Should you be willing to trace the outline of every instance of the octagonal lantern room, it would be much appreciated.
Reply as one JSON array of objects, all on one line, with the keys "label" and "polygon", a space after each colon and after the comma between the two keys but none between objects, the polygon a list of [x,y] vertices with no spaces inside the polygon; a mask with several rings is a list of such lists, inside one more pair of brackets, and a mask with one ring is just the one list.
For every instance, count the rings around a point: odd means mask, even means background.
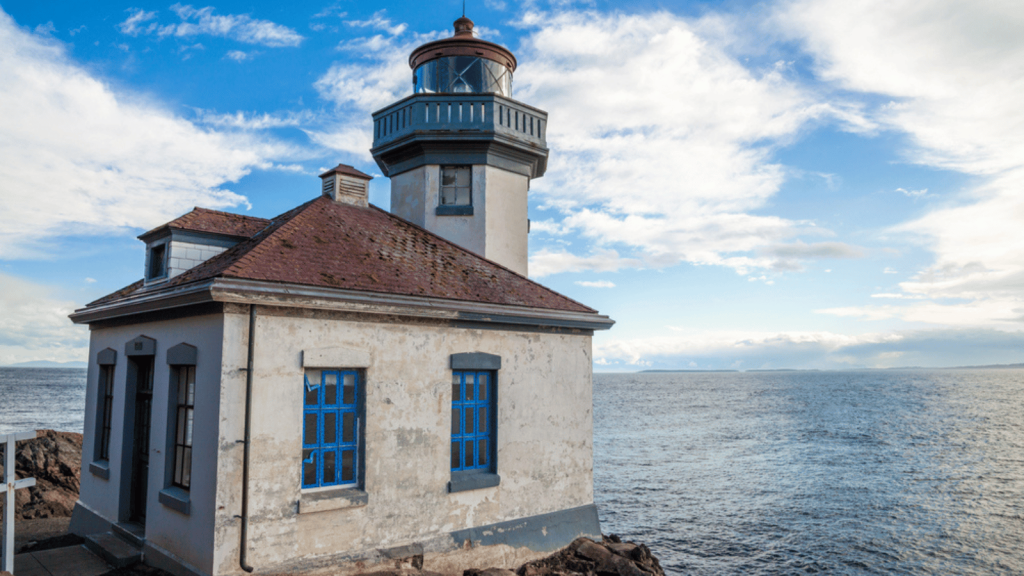
[{"label": "octagonal lantern room", "polygon": [[502,46],[476,38],[473,34],[474,22],[463,16],[454,22],[455,32],[454,36],[422,45],[411,53],[409,62],[413,72],[414,92],[418,94],[425,93],[493,93],[508,97],[512,97],[512,79],[517,63],[513,54]]}]

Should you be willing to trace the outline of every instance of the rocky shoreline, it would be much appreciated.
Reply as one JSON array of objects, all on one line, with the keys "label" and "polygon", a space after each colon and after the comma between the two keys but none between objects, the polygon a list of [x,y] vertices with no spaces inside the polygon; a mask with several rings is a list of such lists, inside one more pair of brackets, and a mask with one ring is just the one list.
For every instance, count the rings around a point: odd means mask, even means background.
[{"label": "rocky shoreline", "polygon": [[[17,477],[36,477],[36,486],[16,493],[16,548],[18,552],[37,551],[80,543],[81,539],[67,533],[68,522],[80,490],[82,434],[41,429],[35,439],[19,443],[15,456]],[[495,568],[464,570],[464,576],[665,576],[658,560],[644,544],[625,542],[615,535],[603,536],[601,543],[582,537],[561,550],[541,559],[525,563],[514,570]],[[112,570],[103,576],[171,576],[161,570],[143,566]],[[439,573],[417,569],[384,569],[356,576],[444,576]]]}]

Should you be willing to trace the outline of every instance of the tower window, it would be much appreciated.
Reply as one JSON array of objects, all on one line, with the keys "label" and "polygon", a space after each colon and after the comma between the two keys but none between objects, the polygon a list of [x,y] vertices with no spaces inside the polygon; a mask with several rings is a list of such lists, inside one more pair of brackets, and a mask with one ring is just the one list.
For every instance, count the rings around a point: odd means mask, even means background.
[{"label": "tower window", "polygon": [[471,166],[441,166],[441,190],[439,204],[443,206],[472,206]]}]

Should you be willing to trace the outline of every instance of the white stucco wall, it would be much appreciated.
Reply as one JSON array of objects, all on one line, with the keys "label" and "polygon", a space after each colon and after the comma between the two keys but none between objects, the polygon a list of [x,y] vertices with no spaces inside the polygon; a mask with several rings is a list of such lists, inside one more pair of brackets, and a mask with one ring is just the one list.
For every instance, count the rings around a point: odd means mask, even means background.
[{"label": "white stucco wall", "polygon": [[528,248],[527,201],[529,181],[527,177],[490,166],[476,164],[472,168],[472,201],[474,214],[470,216],[436,215],[436,209],[439,204],[440,184],[440,165],[425,165],[391,177],[391,212],[467,249],[522,274],[527,275]]},{"label": "white stucco wall", "polygon": [[[128,511],[122,508],[120,493],[129,491],[130,471],[122,469],[122,453],[132,447],[123,445],[128,358],[125,354],[125,343],[141,335],[155,339],[154,376],[146,524],[146,540],[184,562],[205,571],[213,570],[213,535],[219,429],[221,350],[223,339],[222,314],[195,317],[119,327],[92,329],[91,333],[80,502],[109,523],[127,519]],[[165,488],[166,446],[170,397],[171,367],[167,365],[166,349],[181,343],[187,343],[197,347],[193,457],[190,514],[186,516],[159,503],[158,492]],[[110,447],[109,479],[105,480],[90,472],[89,466],[95,452],[99,368],[96,363],[97,352],[110,347],[117,352]]]},{"label": "white stucco wall", "polygon": [[489,166],[481,166],[481,170],[484,174],[487,204],[485,216],[486,220],[486,234],[485,241],[487,258],[523,275],[528,276],[528,205],[527,201],[529,177]]},{"label": "white stucco wall", "polygon": [[[336,319],[310,312],[302,316],[260,314],[257,322],[252,423],[249,563],[263,571],[330,554],[350,553],[420,542],[452,531],[587,505],[593,502],[592,451],[591,336],[545,334]],[[299,515],[302,412],[302,350],[331,347],[360,351],[369,356],[369,367],[365,369],[365,487],[368,505]],[[449,494],[451,391],[450,354],[465,352],[485,352],[502,356],[502,369],[498,372],[497,487]],[[215,574],[238,574],[239,521],[243,448],[235,443],[243,434],[244,397],[248,315],[225,314],[218,483]]]}]

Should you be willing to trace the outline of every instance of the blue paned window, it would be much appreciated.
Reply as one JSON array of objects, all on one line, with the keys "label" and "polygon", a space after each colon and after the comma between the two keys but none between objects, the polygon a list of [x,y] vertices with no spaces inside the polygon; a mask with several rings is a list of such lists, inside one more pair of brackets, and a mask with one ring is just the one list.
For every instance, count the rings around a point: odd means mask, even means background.
[{"label": "blue paned window", "polygon": [[493,394],[493,377],[490,371],[453,371],[452,388],[452,416],[451,471],[480,470],[491,470],[495,422]]},{"label": "blue paned window", "polygon": [[315,371],[310,370],[304,375],[303,404],[302,488],[354,485],[358,483],[359,465],[358,435],[359,431],[358,402],[361,392],[360,376],[357,371],[343,370],[331,370]]}]

